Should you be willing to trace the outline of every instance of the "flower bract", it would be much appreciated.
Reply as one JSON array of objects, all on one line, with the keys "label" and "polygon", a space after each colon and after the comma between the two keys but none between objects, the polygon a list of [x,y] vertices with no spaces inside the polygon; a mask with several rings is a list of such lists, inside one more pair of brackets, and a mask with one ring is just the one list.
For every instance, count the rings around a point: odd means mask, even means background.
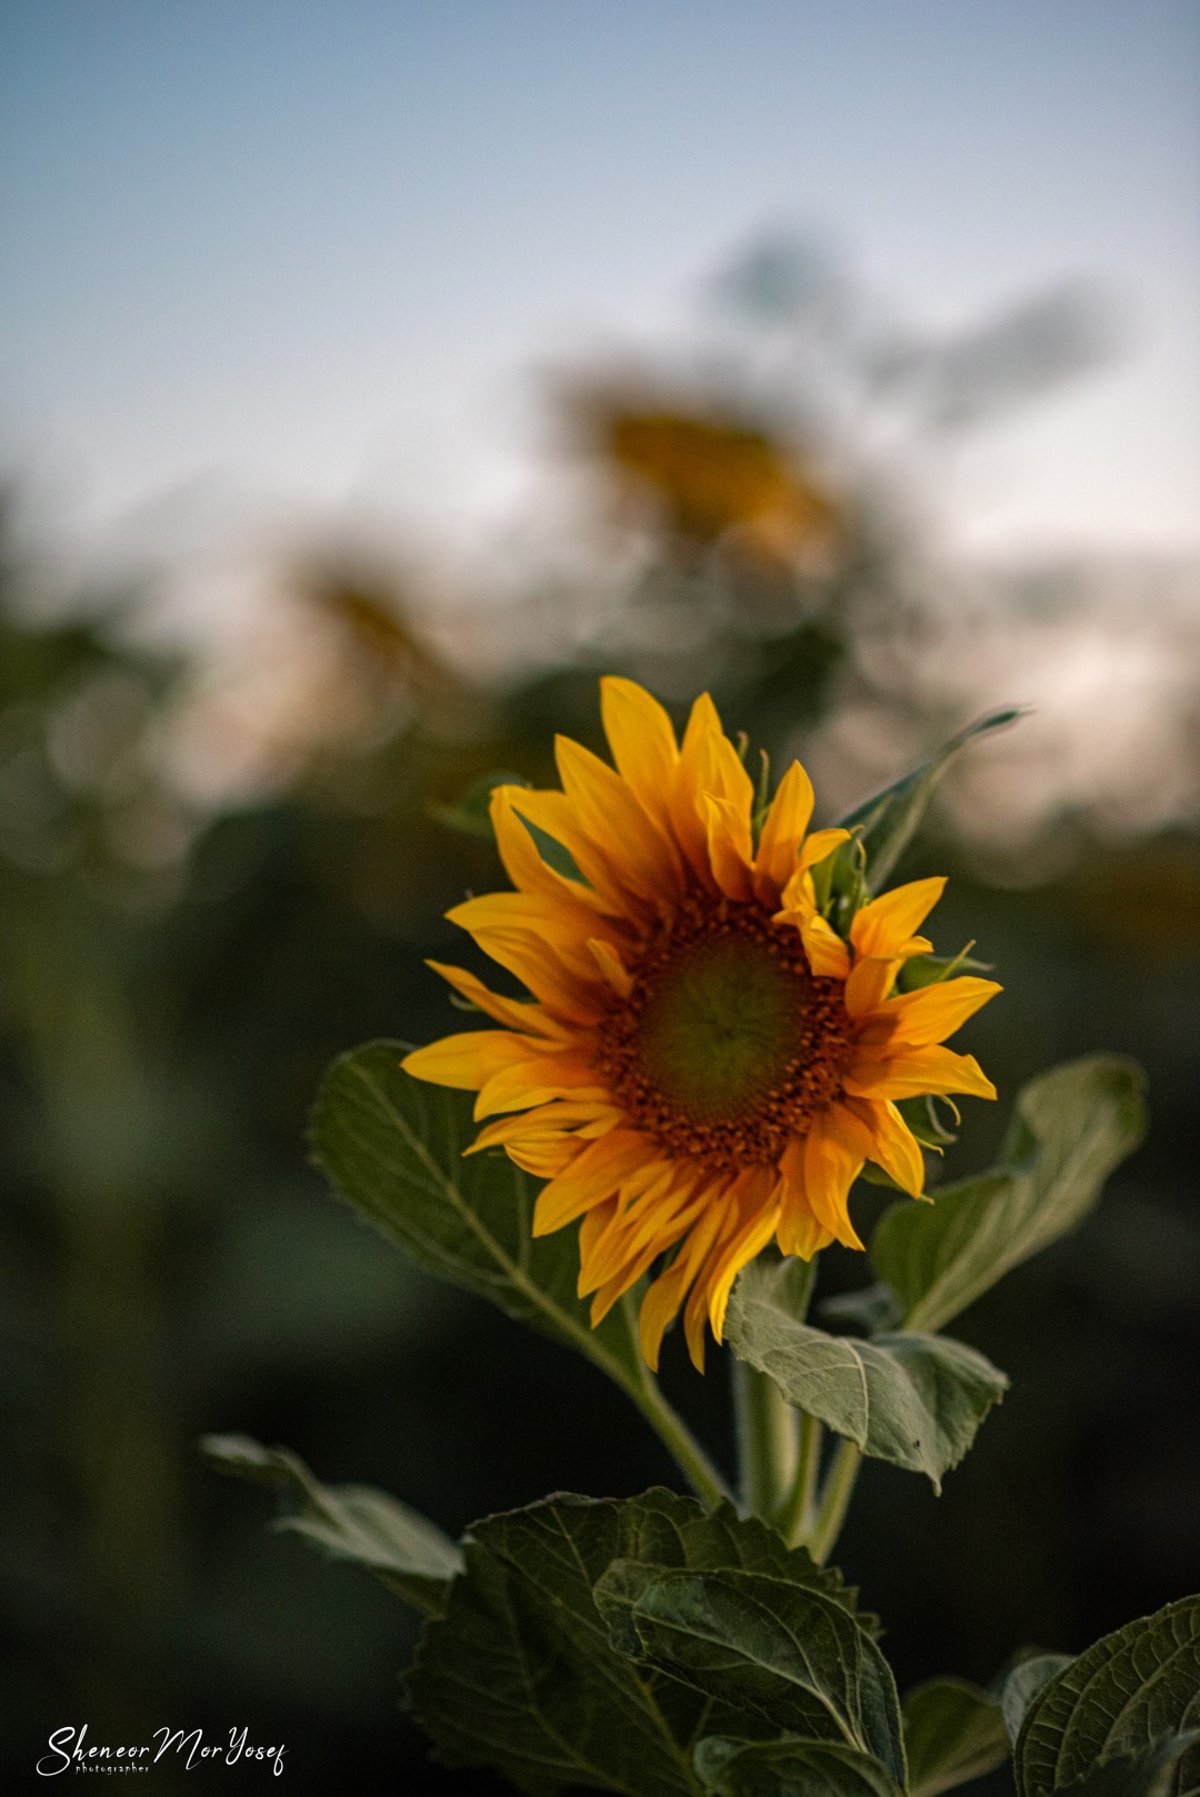
[{"label": "flower bract", "polygon": [[[556,743],[562,791],[498,786],[491,807],[500,854],[515,890],[472,898],[448,913],[531,997],[500,996],[466,969],[432,963],[457,991],[499,1026],[455,1034],[409,1054],[403,1065],[421,1079],[478,1092],[474,1113],[483,1126],[469,1153],[496,1147],[544,1183],[533,1216],[536,1235],[579,1225],[580,1296],[591,1296],[592,1325],[652,1269],[640,1310],[642,1353],[656,1367],[664,1331],[682,1309],[689,1353],[702,1368],[707,1328],[720,1342],[728,1296],[738,1272],[774,1239],[783,1254],[808,1258],[833,1241],[862,1248],[848,1209],[851,1186],[869,1161],[915,1198],[923,1195],[924,1157],[898,1103],[922,1095],[996,1095],[974,1058],[944,1047],[945,1039],[1000,989],[995,982],[967,975],[896,991],[903,963],[932,950],[920,929],[946,884],[940,877],[908,883],[860,906],[843,940],[821,911],[814,874],[848,837],[844,829],[811,830],[813,787],[799,762],[790,765],[763,815],[756,815],[755,788],[708,695],[695,701],[681,742],[659,702],[633,682],[611,677],[601,683],[602,714],[615,768],[566,737]],[[543,852],[548,841],[567,851],[563,872]]]}]

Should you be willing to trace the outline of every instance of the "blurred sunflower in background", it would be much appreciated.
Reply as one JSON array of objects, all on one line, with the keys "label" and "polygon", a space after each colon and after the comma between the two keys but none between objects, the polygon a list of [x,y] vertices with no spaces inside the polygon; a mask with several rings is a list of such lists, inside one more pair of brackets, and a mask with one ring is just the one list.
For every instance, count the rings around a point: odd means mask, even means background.
[{"label": "blurred sunflower in background", "polygon": [[813,469],[772,427],[714,399],[687,399],[642,386],[625,388],[600,382],[567,389],[564,408],[577,436],[597,457],[624,512],[648,508],[667,543],[686,557],[718,545],[763,565],[811,560],[823,564],[845,543],[848,521]]},{"label": "blurred sunflower in background", "polygon": [[718,1341],[736,1274],[774,1238],[784,1254],[809,1258],[832,1241],[863,1247],[848,1213],[849,1189],[869,1160],[915,1198],[923,1194],[923,1153],[898,1104],[919,1095],[996,1095],[976,1061],[942,1044],[1001,988],[993,981],[962,975],[895,993],[900,967],[933,947],[918,931],[945,887],[940,877],[910,883],[860,906],[844,941],[821,911],[817,874],[850,834],[842,828],[810,832],[813,787],[799,762],[791,764],[769,803],[757,804],[754,786],[708,695],[695,701],[681,743],[659,702],[629,680],[601,681],[603,719],[616,770],[566,737],[556,743],[562,792],[498,786],[491,805],[499,851],[516,891],[471,898],[447,915],[530,991],[532,1002],[497,995],[467,970],[431,963],[460,994],[503,1027],[456,1034],[409,1054],[403,1065],[417,1078],[478,1092],[475,1117],[489,1121],[469,1152],[501,1146],[516,1164],[546,1182],[535,1205],[534,1233],[545,1234],[581,1220],[579,1293],[593,1295],[592,1325],[661,1258],[664,1262],[641,1302],[641,1350],[656,1367],[664,1331],[682,1308],[690,1357],[703,1369],[706,1321]]}]

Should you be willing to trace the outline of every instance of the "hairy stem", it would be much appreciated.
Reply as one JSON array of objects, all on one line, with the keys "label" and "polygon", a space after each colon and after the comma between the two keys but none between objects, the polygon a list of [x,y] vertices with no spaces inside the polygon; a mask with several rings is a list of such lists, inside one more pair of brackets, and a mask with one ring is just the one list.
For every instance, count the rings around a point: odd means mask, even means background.
[{"label": "hairy stem", "polygon": [[613,1370],[613,1374],[672,1456],[697,1496],[710,1508],[731,1496],[728,1486],[703,1447],[696,1439],[683,1419],[663,1395],[657,1380],[641,1357],[636,1317],[630,1295],[626,1294],[621,1303],[627,1329],[636,1354],[636,1372],[628,1375]]},{"label": "hairy stem", "polygon": [[772,1523],[795,1478],[797,1466],[797,1415],[770,1378],[742,1361],[733,1362],[735,1418],[738,1447],[739,1493],[746,1511]]},{"label": "hairy stem", "polygon": [[797,1466],[792,1485],[779,1517],[779,1531],[789,1547],[807,1541],[814,1524],[815,1495],[824,1433],[821,1423],[811,1415],[801,1411]]},{"label": "hairy stem", "polygon": [[835,1546],[851,1500],[862,1456],[858,1446],[846,1439],[841,1439],[817,1505],[816,1515],[807,1544],[813,1559],[820,1565],[826,1561]]}]

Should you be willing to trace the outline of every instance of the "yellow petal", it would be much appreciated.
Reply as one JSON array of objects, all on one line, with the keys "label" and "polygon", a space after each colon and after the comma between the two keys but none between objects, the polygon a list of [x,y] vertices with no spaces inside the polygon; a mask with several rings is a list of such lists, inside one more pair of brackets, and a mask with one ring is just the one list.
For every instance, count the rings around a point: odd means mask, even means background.
[{"label": "yellow petal", "polygon": [[705,735],[701,748],[701,790],[706,794],[727,800],[745,820],[748,828],[753,812],[755,796],[753,783],[735,746],[722,731]]},{"label": "yellow petal", "polygon": [[616,951],[610,943],[598,938],[589,938],[586,944],[606,982],[621,999],[628,998],[633,988],[633,980]]},{"label": "yellow petal", "polygon": [[945,877],[935,877],[900,886],[871,901],[859,910],[851,925],[850,936],[859,956],[886,959],[895,958],[905,952],[905,946],[943,894],[947,882]]},{"label": "yellow petal", "polygon": [[437,1084],[467,1090],[477,1090],[499,1071],[541,1061],[547,1050],[547,1044],[538,1044],[509,1030],[479,1030],[452,1035],[412,1051],[400,1063],[403,1070],[415,1077]]},{"label": "yellow petal", "polygon": [[782,913],[811,915],[818,910],[811,870],[798,864],[781,893],[780,904]]},{"label": "yellow petal", "polygon": [[639,1318],[639,1331],[642,1356],[652,1371],[658,1372],[662,1340],[666,1329],[676,1316],[686,1288],[686,1271],[679,1258],[651,1283],[642,1301]]},{"label": "yellow petal", "polygon": [[490,803],[490,815],[502,863],[515,889],[555,901],[565,919],[577,920],[579,928],[585,928],[588,914],[613,910],[593,887],[559,873],[545,861],[527,826],[525,816],[535,811],[554,814],[560,828],[565,825],[570,835],[570,820],[563,805],[563,795],[552,792],[536,793],[522,787],[504,786],[494,788]]},{"label": "yellow petal", "polygon": [[607,1007],[605,988],[594,961],[589,955],[585,972],[574,965],[567,967],[548,938],[539,935],[535,927],[517,928],[478,926],[472,932],[479,949],[521,981],[551,1014],[582,1032],[599,1021]]},{"label": "yellow petal", "polygon": [[697,1267],[683,1309],[684,1336],[690,1358],[697,1371],[703,1373],[705,1369],[706,1334],[709,1323],[709,1288],[722,1247],[731,1239],[739,1224],[740,1212],[735,1200],[729,1199],[723,1204],[721,1225],[714,1243]]},{"label": "yellow petal", "polygon": [[805,841],[798,856],[798,868],[804,872],[819,864],[852,836],[845,828],[835,827],[813,832]]},{"label": "yellow petal", "polygon": [[780,1215],[777,1227],[777,1242],[783,1254],[809,1260],[833,1239],[832,1233],[823,1227],[813,1212],[806,1194],[803,1177],[803,1139],[792,1138],[780,1160],[780,1182],[777,1194],[780,1206]]},{"label": "yellow petal", "polygon": [[646,1137],[632,1131],[616,1130],[587,1146],[563,1173],[543,1189],[536,1202],[532,1233],[538,1237],[554,1232],[617,1192],[623,1177],[644,1163],[654,1150]]},{"label": "yellow petal", "polygon": [[679,888],[682,877],[676,848],[639,803],[630,787],[604,762],[568,737],[556,737],[556,758],[566,798],[594,852],[605,862],[608,882],[624,889],[631,897],[656,901],[664,891]]},{"label": "yellow petal", "polygon": [[942,1042],[1003,989],[997,982],[969,976],[960,976],[903,994],[890,1000],[879,1009],[868,1028],[878,1022],[890,1027],[890,1040],[897,1046],[924,1047]]},{"label": "yellow petal", "polygon": [[846,1009],[852,1017],[858,1018],[876,1010],[883,1002],[893,983],[900,964],[898,961],[872,958],[859,960],[850,973],[846,983],[845,994]]},{"label": "yellow petal", "polygon": [[780,1219],[777,1228],[777,1238],[780,1251],[785,1255],[809,1261],[835,1239],[833,1233],[822,1226],[805,1201],[801,1203],[793,1191],[788,1191],[786,1202],[781,1202]]},{"label": "yellow petal", "polygon": [[713,876],[719,889],[733,900],[750,900],[753,895],[751,864],[753,854],[749,823],[728,800],[705,796],[708,853]]},{"label": "yellow petal", "polygon": [[[724,1196],[719,1188],[707,1191],[708,1200],[690,1233],[682,1243],[672,1263],[650,1286],[643,1301],[640,1323],[640,1336],[643,1356],[652,1370],[657,1370],[662,1337],[665,1329],[677,1314],[704,1258],[727,1218]],[[699,1366],[703,1371],[703,1353],[701,1344]]]},{"label": "yellow petal", "polygon": [[797,920],[808,961],[815,975],[846,980],[850,972],[850,956],[846,945],[825,918],[814,911],[810,913],[784,914]]},{"label": "yellow petal", "polygon": [[607,1228],[617,1210],[618,1200],[615,1194],[596,1205],[584,1215],[579,1231],[578,1239],[581,1264],[585,1264],[597,1240]]},{"label": "yellow petal", "polygon": [[696,699],[685,730],[670,804],[675,836],[695,871],[708,882],[711,867],[708,856],[706,796],[729,799],[749,822],[753,800],[753,788],[731,744],[725,739],[718,713],[707,692]]},{"label": "yellow petal", "polygon": [[[552,888],[556,896],[570,900],[582,894],[582,902],[601,912],[625,916],[629,909],[628,882],[623,880],[583,827],[576,809],[565,793],[512,787],[497,789],[509,795],[509,803],[518,820],[527,820],[559,844],[569,853],[587,885],[556,875],[561,884]],[[545,882],[534,874],[525,877],[532,882],[531,889],[545,888]],[[586,896],[589,890],[595,896],[590,902]]]},{"label": "yellow petal", "polygon": [[479,1121],[501,1112],[524,1110],[558,1099],[566,1098],[603,1100],[609,1096],[604,1087],[597,1084],[595,1071],[585,1063],[565,1056],[547,1057],[532,1061],[528,1060],[514,1063],[493,1073],[480,1088],[473,1110],[474,1120]]},{"label": "yellow petal", "polygon": [[651,1249],[623,1267],[619,1273],[596,1289],[590,1309],[590,1323],[592,1328],[598,1327],[615,1303],[638,1282],[656,1258],[656,1251]]},{"label": "yellow petal", "polygon": [[666,711],[646,690],[630,680],[611,676],[601,679],[601,709],[605,731],[617,769],[645,810],[655,819],[665,824],[679,756],[674,730]]},{"label": "yellow petal", "polygon": [[733,1238],[721,1247],[710,1277],[706,1283],[708,1313],[714,1337],[720,1344],[729,1296],[738,1273],[766,1246],[774,1236],[780,1213],[779,1203],[773,1199],[773,1189],[777,1183],[777,1174],[773,1168],[757,1169],[741,1204],[750,1213]]},{"label": "yellow petal", "polygon": [[506,1145],[505,1151],[509,1159],[524,1171],[541,1180],[551,1180],[563,1172],[577,1155],[580,1145],[573,1136],[557,1135],[514,1142]]},{"label": "yellow petal", "polygon": [[686,1172],[681,1176],[679,1163],[661,1163],[647,1169],[645,1176],[636,1175],[623,1186],[621,1195],[622,1223],[621,1253],[624,1258],[639,1257],[648,1249],[652,1259],[669,1250],[689,1228],[707,1204],[709,1195],[706,1184],[697,1189],[696,1179]]},{"label": "yellow petal", "polygon": [[594,915],[587,920],[586,934],[579,933],[554,902],[519,893],[497,893],[470,899],[449,910],[447,919],[469,932],[485,953],[521,981],[551,1012],[575,1022],[595,1021],[604,1009],[604,983],[587,942],[603,924]]},{"label": "yellow petal", "polygon": [[425,963],[443,978],[462,996],[486,1014],[518,1031],[530,1031],[560,1041],[564,1034],[562,1025],[554,1020],[541,1006],[495,994],[468,970],[430,960]]},{"label": "yellow petal", "polygon": [[851,1248],[861,1249],[863,1245],[849,1218],[848,1198],[851,1187],[861,1171],[867,1155],[848,1143],[845,1130],[836,1129],[829,1111],[814,1119],[804,1144],[804,1180],[810,1206],[821,1224],[839,1241]]},{"label": "yellow petal", "polygon": [[613,1106],[598,1102],[577,1103],[557,1100],[515,1116],[506,1117],[486,1125],[463,1153],[468,1156],[487,1149],[525,1140],[536,1140],[569,1131],[581,1141],[605,1134],[620,1122],[623,1114]]},{"label": "yellow petal", "polygon": [[876,1163],[900,1186],[913,1197],[923,1196],[925,1169],[921,1147],[893,1102],[849,1099],[844,1106],[866,1126],[872,1138],[868,1158]]},{"label": "yellow petal", "polygon": [[875,1099],[899,1100],[913,1096],[963,1094],[992,1099],[996,1097],[995,1086],[985,1076],[973,1056],[959,1054],[941,1045],[917,1048],[904,1047],[894,1052],[866,1049],[856,1057],[843,1081],[844,1090],[849,1094]]},{"label": "yellow petal", "polygon": [[616,927],[594,915],[579,911],[556,898],[515,891],[483,894],[462,901],[447,912],[447,918],[473,935],[487,928],[518,928],[535,933],[554,948],[555,954],[593,976],[594,969],[583,945],[587,934],[617,935]]},{"label": "yellow petal", "polygon": [[811,819],[814,797],[811,780],[799,762],[793,762],[782,778],[763,824],[756,860],[756,891],[764,903],[775,902],[796,868],[799,848]]},{"label": "yellow petal", "polygon": [[[622,1268],[636,1263],[643,1268],[674,1245],[686,1231],[690,1219],[687,1210],[670,1191],[675,1167],[661,1164],[647,1169],[644,1185],[641,1171],[621,1187],[616,1213],[579,1268],[578,1293],[581,1297],[602,1287],[620,1274]],[[640,1188],[631,1204],[628,1200],[629,1183]]]}]

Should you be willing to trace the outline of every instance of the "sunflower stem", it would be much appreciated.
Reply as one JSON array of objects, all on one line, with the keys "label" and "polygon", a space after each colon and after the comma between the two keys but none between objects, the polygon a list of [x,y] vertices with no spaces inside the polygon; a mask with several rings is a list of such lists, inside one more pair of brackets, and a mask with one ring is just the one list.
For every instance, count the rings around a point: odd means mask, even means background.
[{"label": "sunflower stem", "polygon": [[815,1497],[824,1431],[819,1420],[805,1412],[800,1412],[798,1462],[792,1486],[779,1518],[779,1531],[789,1547],[806,1542],[814,1524]]},{"label": "sunflower stem", "polygon": [[798,1454],[796,1413],[769,1377],[742,1361],[733,1361],[735,1422],[738,1447],[739,1491],[744,1509],[768,1522],[773,1522],[796,1477]]},{"label": "sunflower stem", "polygon": [[835,1546],[849,1507],[862,1457],[859,1448],[851,1441],[843,1438],[839,1443],[835,1456],[818,1501],[815,1519],[807,1541],[809,1551],[816,1564],[824,1564]]},{"label": "sunflower stem", "polygon": [[672,1456],[698,1498],[710,1508],[731,1497],[728,1485],[683,1419],[664,1396],[656,1378],[641,1357],[636,1315],[629,1293],[621,1300],[621,1309],[635,1352],[635,1372],[619,1380],[628,1395]]}]

